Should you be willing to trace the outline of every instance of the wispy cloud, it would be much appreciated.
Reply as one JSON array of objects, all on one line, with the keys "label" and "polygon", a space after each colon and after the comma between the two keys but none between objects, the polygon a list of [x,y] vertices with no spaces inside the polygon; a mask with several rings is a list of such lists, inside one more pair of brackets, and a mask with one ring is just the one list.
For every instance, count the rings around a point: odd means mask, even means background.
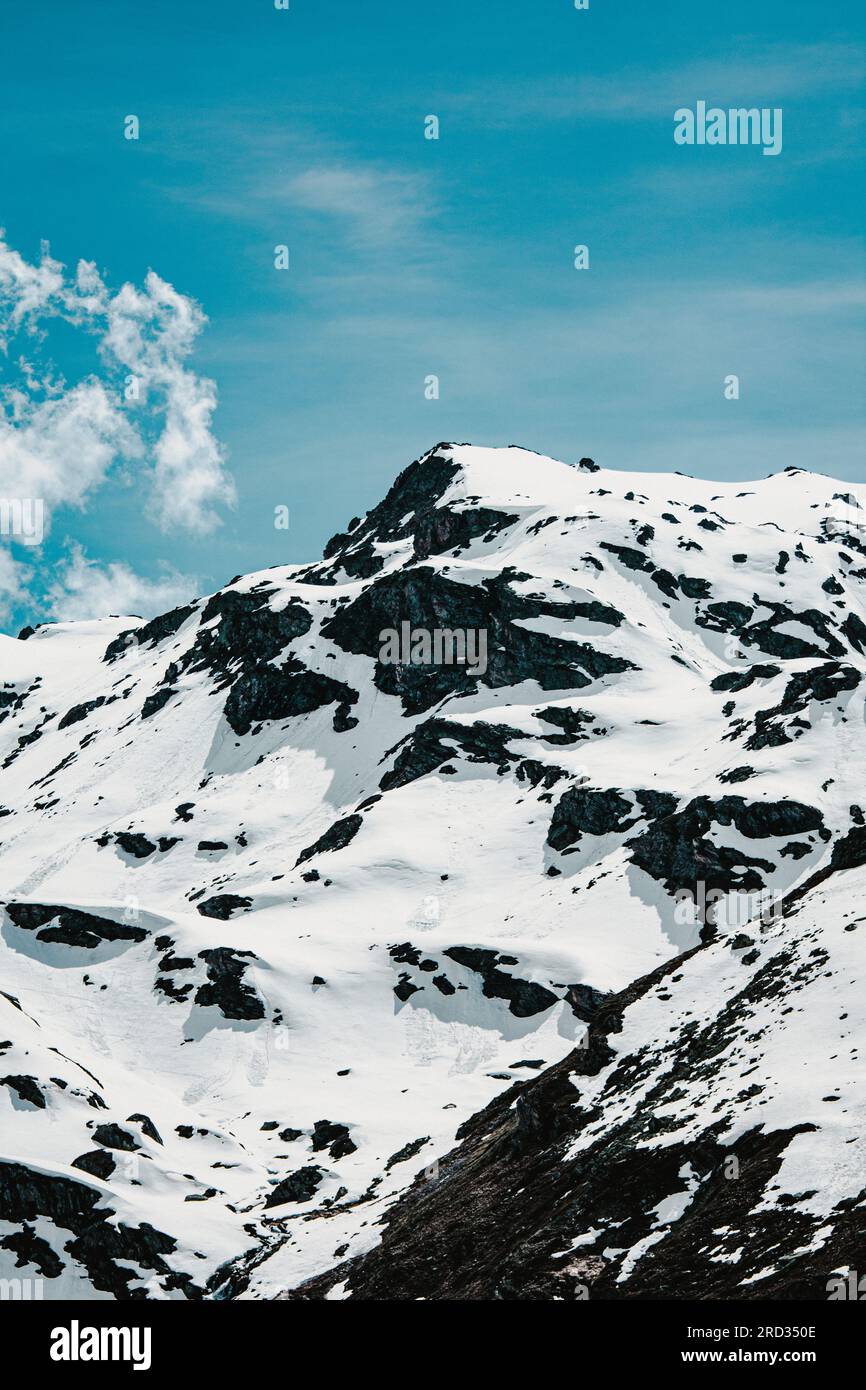
[{"label": "wispy cloud", "polygon": [[51,258],[47,248],[43,246],[43,254],[39,264],[28,263],[20,254],[6,244],[4,230],[0,228],[0,324],[6,318],[5,332],[0,337],[0,347],[6,352],[8,329],[14,329],[45,312],[52,303],[58,300],[63,290],[63,267]]},{"label": "wispy cloud", "polygon": [[820,94],[862,91],[866,70],[866,55],[861,45],[821,42],[812,44],[781,44],[733,49],[728,55],[667,68],[628,67],[607,73],[520,82],[476,84],[472,91],[448,96],[448,106],[492,126],[510,126],[524,121],[621,120],[656,119],[660,113],[701,97],[721,103],[773,105],[785,100],[810,98]]},{"label": "wispy cloud", "polygon": [[[227,113],[218,125],[203,117],[188,121],[186,147],[178,150],[184,176],[161,190],[165,196],[230,220],[275,226],[280,218],[295,211],[333,220],[363,250],[376,250],[403,243],[418,233],[437,211],[432,182],[424,173],[387,162],[364,159],[341,142],[321,136],[312,123],[305,131],[263,132],[258,114]],[[203,160],[191,170],[189,149],[199,150],[218,142],[222,156],[215,168]]]},{"label": "wispy cloud", "polygon": [[285,187],[285,196],[289,203],[308,211],[337,219],[351,235],[371,247],[384,247],[416,234],[429,209],[429,192],[423,179],[413,175],[370,167],[342,165],[310,168],[291,179]]}]

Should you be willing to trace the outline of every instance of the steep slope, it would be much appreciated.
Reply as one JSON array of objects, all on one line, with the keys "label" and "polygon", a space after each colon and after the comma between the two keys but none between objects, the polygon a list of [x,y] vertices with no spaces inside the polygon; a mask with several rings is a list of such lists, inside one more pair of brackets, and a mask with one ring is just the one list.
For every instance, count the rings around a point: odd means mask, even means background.
[{"label": "steep slope", "polygon": [[[822,875],[830,925],[837,880],[855,863],[862,791],[866,491],[793,470],[743,489],[669,475],[605,473],[586,461],[575,469],[528,452],[441,445],[403,472],[379,506],[331,540],[321,563],[246,575],[210,597],[156,619],[49,626],[0,643],[0,899],[2,903],[0,1270],[41,1268],[47,1296],[268,1296],[373,1248],[395,1196],[453,1146],[459,1125],[517,1085],[544,1089],[540,1069],[561,1063],[614,995],[704,941],[696,959],[729,959],[721,939]],[[385,633],[458,630],[485,635],[485,663],[389,662]]]},{"label": "steep slope", "polygon": [[606,1002],[577,1051],[523,1086],[512,1087],[458,1132],[463,1142],[423,1176],[386,1216],[381,1245],[283,1297],[376,1299],[826,1299],[836,1276],[861,1268],[866,1222],[866,1110],[859,1045],[866,1025],[862,969],[866,870],[840,871],[843,881],[816,891],[752,935],[730,932],[636,982]]}]

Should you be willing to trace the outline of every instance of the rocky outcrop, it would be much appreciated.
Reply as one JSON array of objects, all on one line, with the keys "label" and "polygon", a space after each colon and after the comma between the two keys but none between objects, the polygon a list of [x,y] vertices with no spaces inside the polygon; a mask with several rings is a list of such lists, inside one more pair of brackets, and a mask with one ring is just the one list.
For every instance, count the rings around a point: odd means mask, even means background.
[{"label": "rocky outcrop", "polygon": [[22,929],[35,932],[38,940],[91,950],[105,942],[125,941],[132,942],[144,941],[149,933],[143,926],[123,922],[119,923],[77,909],[33,903],[6,903],[6,912],[12,922]]}]

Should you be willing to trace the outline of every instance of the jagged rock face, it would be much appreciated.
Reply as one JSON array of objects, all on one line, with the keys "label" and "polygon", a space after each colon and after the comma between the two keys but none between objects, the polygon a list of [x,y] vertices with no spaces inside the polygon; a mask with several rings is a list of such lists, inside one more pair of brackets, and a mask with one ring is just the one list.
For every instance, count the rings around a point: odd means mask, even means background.
[{"label": "jagged rock face", "polygon": [[629,662],[584,643],[557,638],[519,624],[546,617],[562,620],[588,619],[603,626],[620,624],[622,616],[617,610],[595,602],[581,603],[521,597],[511,584],[528,580],[531,576],[507,571],[476,586],[453,581],[427,566],[391,574],[370,586],[323,625],[321,633],[346,651],[376,658],[382,646],[381,632],[409,622],[413,629],[480,630],[487,634],[488,660],[485,672],[476,676],[455,666],[398,666],[377,661],[374,679],[377,688],[388,694],[399,695],[408,714],[423,713],[449,695],[475,692],[479,683],[496,688],[532,680],[544,690],[578,689],[603,676],[628,670]]},{"label": "jagged rock face", "polygon": [[[4,992],[0,997],[0,1274],[43,1278],[43,1297],[292,1296],[535,1298],[589,1296],[800,1296],[848,1258],[859,1227],[859,1097],[852,1072],[862,943],[853,899],[866,858],[863,800],[866,545],[858,523],[866,492],[794,471],[746,487],[569,466],[525,452],[441,445],[403,471],[379,506],[332,538],[321,563],[241,577],[214,595],[154,619],[43,626],[0,641],[0,951]],[[484,631],[483,665],[386,658],[383,632]]]}]

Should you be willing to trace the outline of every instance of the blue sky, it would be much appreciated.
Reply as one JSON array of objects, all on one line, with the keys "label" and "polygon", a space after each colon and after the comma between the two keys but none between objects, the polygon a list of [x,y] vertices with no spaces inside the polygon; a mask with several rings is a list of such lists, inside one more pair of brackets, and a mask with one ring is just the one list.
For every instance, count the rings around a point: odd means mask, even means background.
[{"label": "blue sky", "polygon": [[[155,611],[249,569],[314,558],[329,535],[375,502],[404,465],[440,439],[522,445],[569,460],[588,454],[602,465],[748,479],[797,463],[851,479],[864,478],[864,12],[859,0],[818,7],[803,0],[732,0],[724,5],[598,0],[577,12],[571,0],[364,0],[291,0],[288,12],[265,0],[48,1],[4,14],[4,88],[0,108],[0,186],[3,428],[0,434],[0,498],[41,487],[48,506],[42,547],[0,537],[0,625],[110,611]],[[755,147],[680,147],[673,142],[675,108],[708,104],[783,108],[783,153],[770,159]],[[141,368],[145,399],[118,405],[131,361]],[[590,270],[573,269],[575,244],[590,246]],[[439,116],[440,140],[424,140],[424,116]],[[275,245],[289,245],[290,270],[274,269]],[[140,139],[124,140],[124,117],[139,116]],[[739,375],[740,400],[725,400],[724,378]],[[289,531],[273,528],[275,506],[290,508]],[[440,399],[425,400],[425,377],[439,376]],[[82,259],[99,279],[74,283]]]}]

